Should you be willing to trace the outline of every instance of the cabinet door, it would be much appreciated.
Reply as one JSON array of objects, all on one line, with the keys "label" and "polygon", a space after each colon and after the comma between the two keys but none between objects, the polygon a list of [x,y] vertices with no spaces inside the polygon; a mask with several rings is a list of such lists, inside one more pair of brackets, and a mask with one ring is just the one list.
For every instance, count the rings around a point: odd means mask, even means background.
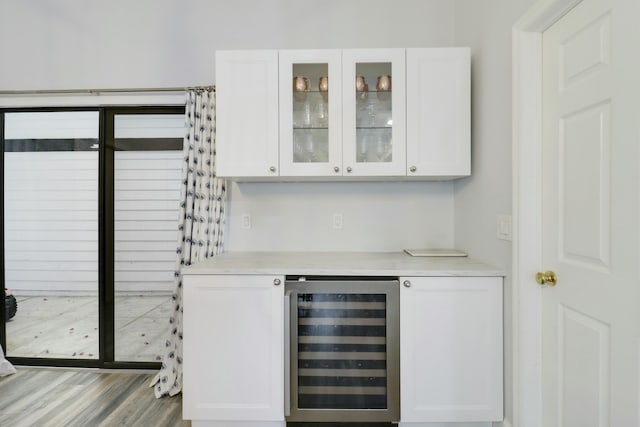
[{"label": "cabinet door", "polygon": [[400,341],[401,345],[401,422],[440,422],[499,421],[503,420],[502,313],[502,277],[412,277],[401,279]]},{"label": "cabinet door", "polygon": [[216,51],[216,172],[219,177],[265,177],[278,175],[278,54],[276,50],[262,50],[258,51]]},{"label": "cabinet door", "polygon": [[341,134],[342,125],[341,110],[341,54],[339,50],[285,50],[279,52],[280,96],[280,176],[338,176],[342,174],[342,163]]},{"label": "cabinet door", "polygon": [[406,176],[405,129],[405,49],[376,49],[374,50],[344,50],[342,58],[343,70],[343,162],[345,176]]},{"label": "cabinet door", "polygon": [[430,176],[444,179],[470,175],[470,48],[407,48],[407,176]]},{"label": "cabinet door", "polygon": [[184,275],[184,331],[183,414],[185,419],[223,421],[284,421],[284,277],[261,276]]}]

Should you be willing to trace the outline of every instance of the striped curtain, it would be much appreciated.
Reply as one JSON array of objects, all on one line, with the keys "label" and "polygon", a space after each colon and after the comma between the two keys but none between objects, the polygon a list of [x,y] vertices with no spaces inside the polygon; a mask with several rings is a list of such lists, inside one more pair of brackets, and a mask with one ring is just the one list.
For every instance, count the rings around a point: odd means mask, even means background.
[{"label": "striped curtain", "polygon": [[182,171],[182,184],[176,266],[174,275],[175,289],[173,296],[174,310],[169,320],[161,369],[152,382],[156,397],[172,396],[182,392],[182,341],[183,337],[182,278],[181,268],[216,255],[223,251],[223,235],[225,220],[225,204],[226,182],[215,177],[215,91],[208,89],[197,89],[186,92],[185,122],[186,132],[183,147],[184,161]]}]

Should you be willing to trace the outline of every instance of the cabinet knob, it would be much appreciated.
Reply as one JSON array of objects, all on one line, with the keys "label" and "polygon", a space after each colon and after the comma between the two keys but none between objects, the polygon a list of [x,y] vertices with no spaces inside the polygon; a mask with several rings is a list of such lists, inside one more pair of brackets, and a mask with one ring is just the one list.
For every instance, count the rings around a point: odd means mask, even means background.
[{"label": "cabinet knob", "polygon": [[409,168],[410,172],[416,172],[417,169],[416,166],[412,166]]},{"label": "cabinet knob", "polygon": [[337,166],[336,167],[335,165],[334,170],[337,174],[340,170],[341,169]]},{"label": "cabinet knob", "polygon": [[348,173],[351,173],[352,171],[352,169],[349,165],[346,169]]},{"label": "cabinet knob", "polygon": [[411,287],[411,282],[409,280],[405,280],[403,283],[404,286],[408,288]]},{"label": "cabinet knob", "polygon": [[275,278],[273,282],[275,286],[279,286],[281,284],[281,280],[279,278]]},{"label": "cabinet knob", "polygon": [[272,166],[269,168],[270,172],[276,172],[276,167],[274,166]]}]

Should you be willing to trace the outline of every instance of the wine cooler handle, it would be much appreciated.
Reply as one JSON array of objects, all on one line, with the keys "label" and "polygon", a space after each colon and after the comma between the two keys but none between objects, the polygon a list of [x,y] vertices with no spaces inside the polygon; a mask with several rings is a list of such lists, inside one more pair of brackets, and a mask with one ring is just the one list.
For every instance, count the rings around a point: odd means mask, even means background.
[{"label": "wine cooler handle", "polygon": [[290,416],[291,412],[291,335],[290,314],[291,304],[290,291],[285,294],[284,307],[284,383],[284,408],[285,416]]}]

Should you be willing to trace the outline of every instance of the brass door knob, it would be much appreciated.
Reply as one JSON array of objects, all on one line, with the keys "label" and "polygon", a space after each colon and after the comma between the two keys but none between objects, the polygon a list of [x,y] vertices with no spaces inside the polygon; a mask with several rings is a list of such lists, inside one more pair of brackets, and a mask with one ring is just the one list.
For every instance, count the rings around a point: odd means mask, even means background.
[{"label": "brass door knob", "polygon": [[557,282],[557,278],[556,274],[552,271],[548,271],[544,272],[538,272],[536,275],[536,282],[541,285],[555,286]]}]

